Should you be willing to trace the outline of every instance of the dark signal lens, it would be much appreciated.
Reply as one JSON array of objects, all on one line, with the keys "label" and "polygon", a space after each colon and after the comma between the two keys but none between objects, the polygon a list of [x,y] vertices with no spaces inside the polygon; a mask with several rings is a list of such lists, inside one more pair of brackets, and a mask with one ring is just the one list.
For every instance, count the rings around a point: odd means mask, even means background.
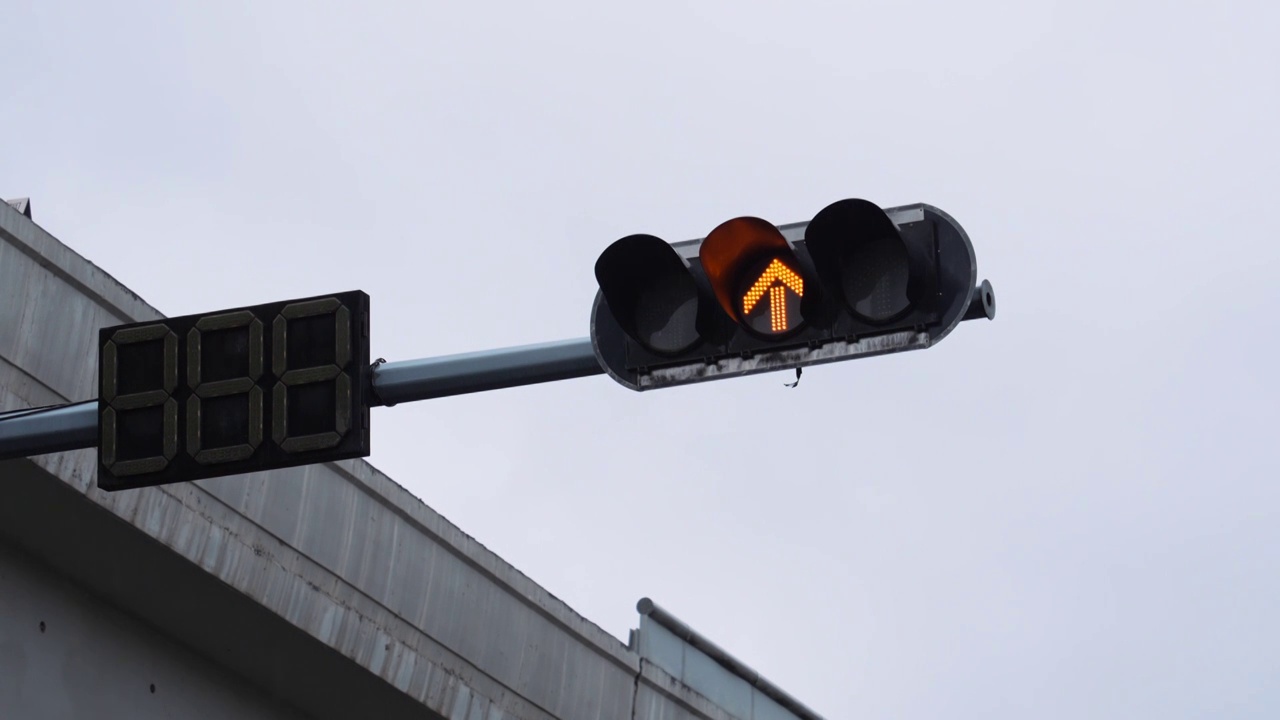
[{"label": "dark signal lens", "polygon": [[820,279],[829,291],[840,291],[852,313],[863,320],[874,323],[887,322],[900,316],[912,308],[912,260],[898,228],[881,208],[865,200],[849,199],[833,203],[817,214],[806,229],[805,242]]},{"label": "dark signal lens", "polygon": [[641,291],[634,310],[634,325],[638,340],[655,351],[668,353],[682,351],[698,340],[696,325],[698,305],[696,288],[688,276],[670,275],[661,278]]},{"label": "dark signal lens", "polygon": [[905,312],[911,305],[907,292],[910,266],[905,246],[899,238],[880,235],[870,237],[856,246],[846,255],[841,258],[844,294],[853,311],[864,318],[875,321],[889,320]]},{"label": "dark signal lens", "polygon": [[599,285],[612,314],[624,331],[643,346],[656,353],[667,354],[682,352],[697,343],[701,337],[697,326],[698,310],[698,290],[687,264],[669,244],[652,235],[633,235],[618,240],[607,248],[597,261],[595,271]]}]

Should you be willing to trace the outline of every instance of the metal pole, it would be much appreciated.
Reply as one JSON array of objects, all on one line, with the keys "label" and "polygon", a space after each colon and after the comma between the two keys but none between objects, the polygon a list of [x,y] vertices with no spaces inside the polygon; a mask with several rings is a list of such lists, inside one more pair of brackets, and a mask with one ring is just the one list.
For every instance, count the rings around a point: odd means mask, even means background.
[{"label": "metal pole", "polygon": [[400,403],[595,375],[604,373],[596,358],[589,337],[570,340],[439,357],[381,364],[373,370],[372,384],[376,404],[390,406]]},{"label": "metal pole", "polygon": [[[400,403],[596,375],[604,372],[597,361],[589,338],[570,340],[448,356],[378,364],[372,371],[373,405],[391,406]],[[92,400],[63,406],[0,414],[0,460],[10,459],[96,446],[98,441],[98,402]]]},{"label": "metal pole", "polygon": [[23,413],[13,413],[6,416],[0,414],[0,460],[9,459],[97,446],[98,437],[97,400],[46,409],[38,409]]}]

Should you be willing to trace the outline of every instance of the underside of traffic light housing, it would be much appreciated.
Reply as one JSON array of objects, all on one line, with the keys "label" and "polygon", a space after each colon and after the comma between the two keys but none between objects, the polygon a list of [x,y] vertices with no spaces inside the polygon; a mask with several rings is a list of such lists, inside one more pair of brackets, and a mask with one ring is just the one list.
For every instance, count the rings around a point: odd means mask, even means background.
[{"label": "underside of traffic light housing", "polygon": [[597,359],[615,381],[634,390],[646,390],[932,347],[963,320],[995,317],[994,293],[988,281],[977,282],[975,251],[964,229],[944,212],[925,203],[884,209],[866,201],[850,199],[831,204],[810,221],[776,227],[758,218],[738,218],[722,224],[703,239],[670,244],[650,235],[633,235],[616,241],[600,256],[595,268],[600,287],[592,310],[591,335]]}]

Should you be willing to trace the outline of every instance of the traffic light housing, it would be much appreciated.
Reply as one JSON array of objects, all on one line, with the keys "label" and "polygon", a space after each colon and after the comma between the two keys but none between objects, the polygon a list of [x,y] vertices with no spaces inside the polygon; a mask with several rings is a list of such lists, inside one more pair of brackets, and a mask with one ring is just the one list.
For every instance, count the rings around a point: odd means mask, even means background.
[{"label": "traffic light housing", "polygon": [[632,235],[616,241],[602,253],[594,269],[600,287],[592,310],[591,333],[593,348],[602,366],[615,381],[634,390],[646,390],[931,347],[964,320],[995,317],[994,293],[988,281],[978,283],[973,246],[963,228],[946,213],[926,203],[883,209],[865,200],[846,199],[827,206],[808,222],[776,226],[753,216],[728,220],[700,240],[669,244],[651,235]]}]

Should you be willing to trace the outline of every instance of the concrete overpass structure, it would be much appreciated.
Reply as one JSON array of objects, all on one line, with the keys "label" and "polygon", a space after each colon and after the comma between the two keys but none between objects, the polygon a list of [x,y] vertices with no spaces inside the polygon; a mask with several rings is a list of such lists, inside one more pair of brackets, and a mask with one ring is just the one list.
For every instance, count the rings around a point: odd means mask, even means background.
[{"label": "concrete overpass structure", "polygon": [[[364,718],[712,720],[811,720],[815,713],[651,602],[641,600],[639,625],[626,645],[584,618],[364,461],[348,461],[108,494],[95,488],[96,453],[89,449],[0,462],[0,718],[191,718]],[[162,317],[158,311],[39,227],[18,209],[0,202],[0,412],[96,398],[97,328]]]}]

